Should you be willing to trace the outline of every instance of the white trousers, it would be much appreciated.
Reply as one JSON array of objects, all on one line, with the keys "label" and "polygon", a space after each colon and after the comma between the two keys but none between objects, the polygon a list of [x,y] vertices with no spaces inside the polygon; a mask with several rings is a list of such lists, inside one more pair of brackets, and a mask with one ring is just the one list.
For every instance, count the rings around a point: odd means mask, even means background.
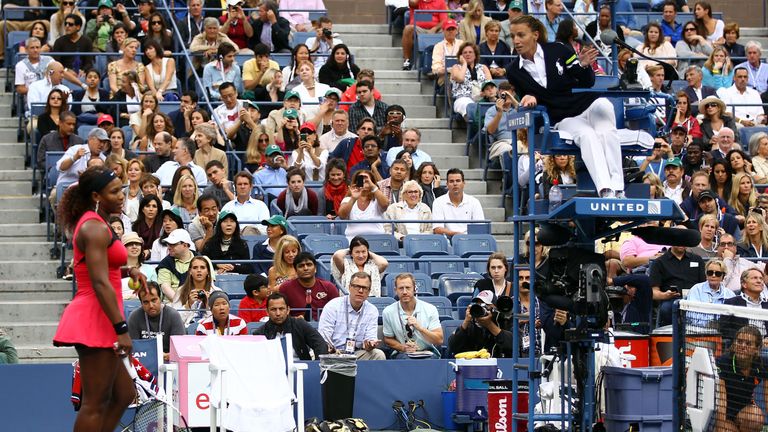
[{"label": "white trousers", "polygon": [[556,129],[568,132],[573,136],[574,142],[581,150],[581,156],[596,187],[598,193],[603,189],[610,189],[616,191],[624,191],[624,178],[623,174],[621,148],[617,129],[613,104],[605,98],[598,98],[580,115],[564,119],[556,125]]}]

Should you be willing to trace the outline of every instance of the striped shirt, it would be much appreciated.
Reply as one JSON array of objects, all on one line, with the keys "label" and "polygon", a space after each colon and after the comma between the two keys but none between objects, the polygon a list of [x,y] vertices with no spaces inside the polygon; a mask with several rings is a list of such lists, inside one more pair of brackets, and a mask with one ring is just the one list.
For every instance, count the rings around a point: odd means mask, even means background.
[{"label": "striped shirt", "polygon": [[[228,318],[228,322],[224,329],[223,335],[247,335],[247,325],[246,321],[234,315],[230,314]],[[200,336],[211,335],[222,335],[221,331],[217,328],[212,316],[209,316],[200,321],[194,334]]]}]

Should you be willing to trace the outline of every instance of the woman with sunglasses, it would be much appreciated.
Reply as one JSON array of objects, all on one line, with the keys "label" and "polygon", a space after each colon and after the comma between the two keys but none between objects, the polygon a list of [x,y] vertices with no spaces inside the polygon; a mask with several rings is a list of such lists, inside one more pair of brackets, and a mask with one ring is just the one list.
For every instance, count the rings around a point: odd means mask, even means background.
[{"label": "woman with sunglasses", "polygon": [[148,28],[145,35],[143,42],[145,46],[148,41],[153,40],[159,43],[164,50],[163,55],[170,57],[173,49],[173,42],[171,32],[167,27],[165,20],[160,12],[155,12],[150,15]]},{"label": "woman with sunglasses", "polygon": [[[716,136],[725,126],[735,132],[737,129],[733,116],[728,113],[724,102],[720,99],[714,96],[709,96],[699,102],[700,112],[703,116],[700,126],[702,134],[704,150],[707,151],[714,150],[717,141]],[[739,134],[734,132],[734,142],[739,143]]]},{"label": "woman with sunglasses", "polygon": [[[702,66],[704,62],[712,52],[713,48],[711,44],[702,36],[698,35],[696,24],[692,21],[688,21],[683,26],[683,38],[676,43],[675,48],[677,55],[680,59],[678,70],[682,72],[685,71],[687,67],[693,65]],[[686,59],[692,57],[700,60],[695,60]]]},{"label": "woman with sunglasses", "polygon": [[[56,40],[65,34],[65,19],[68,15],[73,14],[80,16],[82,23],[86,23],[86,18],[79,10],[75,0],[62,0],[59,4],[59,9],[50,17],[50,29],[47,42],[52,46]],[[86,25],[82,25],[78,33],[82,36],[85,30]]]},{"label": "woman with sunglasses", "polygon": [[[698,283],[692,286],[686,299],[690,301],[713,304],[724,304],[725,300],[735,296],[734,292],[726,287],[723,283],[724,278],[728,271],[724,262],[719,259],[713,258],[706,262],[705,267],[706,281]],[[694,321],[701,321],[704,327],[708,326],[706,319],[696,320]]]},{"label": "woman with sunglasses", "polygon": [[748,212],[742,233],[742,239],[737,244],[737,252],[740,257],[747,258],[763,258],[768,257],[768,226],[765,221],[765,211],[760,207],[752,209]]},{"label": "woman with sunglasses", "polygon": [[60,119],[59,118],[60,113],[66,111],[68,106],[66,98],[62,90],[55,88],[50,91],[48,96],[44,110],[44,113],[37,118],[37,127],[38,137],[40,138],[52,131],[58,131]]},{"label": "woman with sunglasses", "polygon": [[676,126],[681,126],[686,129],[689,143],[694,138],[701,138],[702,134],[699,122],[692,114],[691,105],[687,93],[682,90],[676,93],[677,100],[674,120],[671,127],[672,131]]}]

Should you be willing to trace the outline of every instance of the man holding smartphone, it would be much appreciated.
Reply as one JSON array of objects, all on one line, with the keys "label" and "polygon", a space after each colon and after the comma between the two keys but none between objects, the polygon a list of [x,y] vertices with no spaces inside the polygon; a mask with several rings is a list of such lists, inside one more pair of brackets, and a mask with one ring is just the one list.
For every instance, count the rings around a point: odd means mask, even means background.
[{"label": "man holding smartphone", "polygon": [[286,173],[287,163],[281,149],[276,144],[271,144],[266,147],[265,153],[267,162],[265,166],[253,175],[253,179],[254,185],[263,185],[266,194],[265,201],[270,202],[274,199],[284,190],[287,185],[286,180]]}]

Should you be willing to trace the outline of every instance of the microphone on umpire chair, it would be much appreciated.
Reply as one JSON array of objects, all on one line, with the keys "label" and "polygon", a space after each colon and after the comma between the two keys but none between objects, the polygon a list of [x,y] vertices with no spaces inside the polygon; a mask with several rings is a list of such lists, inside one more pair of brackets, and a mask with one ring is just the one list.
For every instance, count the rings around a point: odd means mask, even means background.
[{"label": "microphone on umpire chair", "polygon": [[679,75],[675,67],[666,62],[648,56],[639,51],[619,38],[617,32],[609,29],[610,30],[602,30],[600,36],[600,41],[604,44],[609,46],[615,44],[623,48],[630,50],[631,52],[644,59],[658,63],[664,68],[665,80],[671,81],[679,79]]},{"label": "microphone on umpire chair", "polygon": [[660,227],[649,227],[641,227],[633,229],[631,233],[639,237],[646,242],[651,244],[690,247],[694,247],[699,245],[701,241],[701,236],[699,231],[691,229],[668,228]]}]

